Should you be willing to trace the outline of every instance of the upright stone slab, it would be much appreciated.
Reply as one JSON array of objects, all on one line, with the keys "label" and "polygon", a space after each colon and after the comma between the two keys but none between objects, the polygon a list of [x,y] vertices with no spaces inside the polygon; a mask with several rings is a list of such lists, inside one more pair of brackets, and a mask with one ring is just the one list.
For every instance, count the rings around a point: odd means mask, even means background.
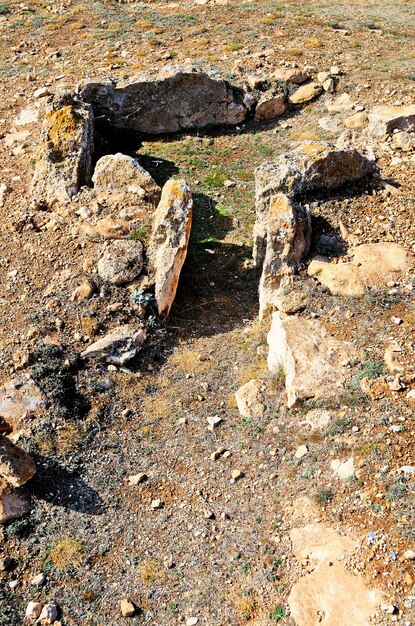
[{"label": "upright stone slab", "polygon": [[87,83],[79,93],[83,101],[91,104],[95,115],[105,124],[112,127],[152,134],[171,133],[186,129],[202,128],[210,126],[227,125],[234,125],[244,121],[249,108],[246,92],[221,79],[217,79],[198,71],[182,71],[173,69],[171,74],[155,80],[145,79],[126,84],[106,83]]},{"label": "upright stone slab", "polygon": [[193,202],[191,192],[187,181],[183,179],[178,180],[170,179],[163,188],[161,199],[154,215],[153,231],[147,253],[150,261],[151,269],[155,282],[155,296],[159,315],[168,315],[175,297],[182,267],[186,257],[192,222],[192,212]]},{"label": "upright stone slab", "polygon": [[93,132],[94,128],[94,120],[91,106],[79,100],[69,91],[55,99],[45,116],[42,128],[40,142],[37,152],[35,170],[32,182],[31,192],[38,205],[45,205],[52,206],[56,203],[62,203],[68,200],[77,193],[82,185],[91,183],[91,162],[94,144]]},{"label": "upright stone slab", "polygon": [[277,194],[271,200],[267,222],[267,245],[259,289],[260,309],[259,313],[261,318],[268,306],[279,308],[278,303],[283,278],[295,273],[302,258],[309,250],[311,239],[311,222],[309,210],[297,203],[293,203],[288,197],[282,194]]},{"label": "upright stone slab", "polygon": [[319,189],[334,189],[347,183],[357,181],[375,170],[375,165],[356,150],[352,149],[338,150],[329,144],[306,141],[293,151],[277,157],[274,161],[266,162],[256,169],[256,222],[254,228],[254,259],[257,266],[261,267],[265,259],[267,235],[267,221],[270,207],[277,194],[284,194],[293,200],[299,200],[303,194],[315,191]]}]

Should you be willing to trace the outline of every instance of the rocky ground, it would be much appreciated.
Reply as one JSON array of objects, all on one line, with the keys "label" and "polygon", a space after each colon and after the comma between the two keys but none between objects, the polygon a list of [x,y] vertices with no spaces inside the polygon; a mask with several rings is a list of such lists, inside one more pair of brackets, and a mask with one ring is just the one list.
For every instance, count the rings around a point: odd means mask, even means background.
[{"label": "rocky ground", "polygon": [[[69,1],[49,4],[40,0],[29,4],[0,3],[0,115],[1,307],[0,488],[22,512],[0,526],[0,625],[10,626],[40,619],[42,623],[94,626],[109,624],[263,625],[275,623],[310,626],[415,624],[414,397],[414,205],[415,137],[408,109],[406,130],[387,131],[373,116],[376,106],[411,107],[415,102],[414,3],[377,0],[373,3],[287,3],[215,1],[130,3]],[[144,134],[97,120],[92,167],[100,156],[120,153],[136,158],[150,177],[140,171],[140,203],[134,185],[120,195],[95,173],[95,192],[85,188],[68,200],[43,196],[56,160],[43,161],[45,124],[55,95],[109,77],[128,83],[143,72],[151,79],[167,65],[191,65],[227,79],[236,89],[231,125],[187,129],[173,102],[163,123],[180,125],[177,133]],[[297,216],[310,215],[311,229],[293,230],[288,251],[276,239],[256,268],[252,258],[259,232],[282,232],[280,213],[256,226],[255,168],[284,154],[305,154],[305,168],[319,162],[326,143],[358,150],[377,167],[353,179],[347,166],[343,186],[331,185],[325,168],[323,185],[295,189],[275,177],[273,190]],[[163,220],[152,214],[163,186],[165,210],[174,204],[163,185],[171,178],[187,180],[193,197],[193,219],[186,259],[175,255],[178,290],[168,316],[163,291],[153,274]],[[125,325],[141,331],[127,346],[137,354],[124,362],[86,357],[89,346]],[[131,252],[136,273],[149,273],[148,283],[135,275],[115,281],[101,257],[119,251],[119,242]],[[187,246],[190,206],[187,187],[174,188],[185,209],[180,250]],[[358,254],[360,244],[399,244],[390,255],[376,247],[373,261]],[[263,105],[242,114],[238,88]],[[288,78],[304,71],[310,75],[305,97]],[[54,145],[60,147],[72,131],[70,120]],[[270,317],[269,305],[283,312]],[[9,381],[27,381],[17,389]],[[297,379],[291,364],[297,359]]]}]

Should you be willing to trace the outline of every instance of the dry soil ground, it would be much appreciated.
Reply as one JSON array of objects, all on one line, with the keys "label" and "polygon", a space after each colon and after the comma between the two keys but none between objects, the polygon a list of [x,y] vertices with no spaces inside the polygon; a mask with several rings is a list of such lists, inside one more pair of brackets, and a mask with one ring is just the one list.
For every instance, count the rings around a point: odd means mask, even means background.
[{"label": "dry soil ground", "polygon": [[[414,484],[400,477],[399,466],[412,464],[415,413],[404,397],[414,380],[414,307],[411,275],[393,289],[371,293],[361,300],[334,298],[312,280],[302,277],[310,302],[304,314],[317,314],[337,336],[354,341],[358,355],[348,391],[325,407],[333,412],[332,425],[313,434],[301,423],[305,410],[287,410],[281,381],[266,374],[266,325],[256,321],[258,275],[250,267],[254,213],[254,168],[265,159],[286,151],[302,139],[331,139],[316,122],[327,114],[323,98],[275,123],[161,138],[115,138],[112,148],[139,154],[158,182],[179,171],[187,176],[195,193],[194,228],[178,295],[169,320],[157,325],[150,345],[128,372],[108,372],[104,365],[81,366],[73,357],[72,371],[78,390],[85,398],[84,409],[58,429],[50,417],[36,425],[27,446],[38,460],[38,475],[28,486],[33,513],[1,529],[1,550],[14,558],[14,568],[0,579],[0,625],[20,625],[29,599],[57,601],[64,625],[178,624],[195,615],[201,625],[292,624],[286,598],[302,567],[293,559],[288,533],[299,496],[315,500],[321,519],[363,541],[359,556],[350,566],[364,572],[368,581],[386,592],[386,603],[397,605],[400,615],[380,614],[375,624],[415,623],[414,567],[399,558],[415,539]],[[15,119],[23,109],[39,105],[40,120],[45,102],[32,99],[34,90],[47,85],[53,93],[93,77],[129,78],[140,72],[186,61],[217,68],[226,76],[277,69],[282,61],[312,65],[324,71],[337,64],[343,72],[337,91],[350,93],[363,106],[415,102],[415,9],[413,1],[335,2],[331,0],[279,3],[261,1],[196,4],[188,2],[48,2],[0,3],[0,180],[8,187],[1,213],[0,353],[2,381],[12,376],[23,354],[57,342],[71,356],[83,349],[83,339],[134,317],[125,291],[102,288],[85,304],[72,303],[69,296],[82,277],[85,259],[94,256],[94,244],[74,237],[71,221],[31,208],[28,192],[40,123],[17,126]],[[364,243],[389,237],[415,251],[413,160],[392,164],[387,156],[380,164],[384,175],[402,186],[400,196],[389,196],[367,183],[313,203],[316,249],[321,232],[338,235],[338,219],[344,219]],[[382,374],[385,343],[391,336],[402,345],[406,390],[373,400],[359,392],[358,378]],[[263,420],[241,419],[232,397],[238,386],[254,377],[263,377],[268,387],[268,407]],[[342,484],[330,471],[330,457],[354,457],[359,476]],[[128,620],[121,617],[118,600],[129,596],[142,611]],[[47,574],[46,586],[36,591],[27,582],[41,570]],[[127,486],[126,477],[144,471],[149,479],[140,486]],[[212,432],[206,428],[209,415],[220,415],[224,421]],[[210,454],[223,445],[231,455],[212,461]],[[305,442],[309,453],[296,461],[294,451]],[[233,468],[245,473],[236,483],[230,481]],[[5,142],[12,132],[27,132],[25,136]],[[164,507],[153,511],[151,501],[160,498]],[[20,585],[12,592],[8,583],[15,578]],[[399,327],[390,321],[393,315],[403,319]],[[376,532],[376,541],[368,541],[367,532]]]}]

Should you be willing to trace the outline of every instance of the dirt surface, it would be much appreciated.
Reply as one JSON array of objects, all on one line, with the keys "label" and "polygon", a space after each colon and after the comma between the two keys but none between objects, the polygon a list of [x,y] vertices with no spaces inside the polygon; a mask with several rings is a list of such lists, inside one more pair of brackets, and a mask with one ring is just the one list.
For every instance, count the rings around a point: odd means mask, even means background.
[{"label": "dirt surface", "polygon": [[[350,367],[350,383],[342,394],[321,406],[310,401],[300,408],[287,409],[283,379],[266,372],[268,319],[258,323],[258,272],[252,268],[252,228],[255,220],[254,167],[308,139],[334,140],[335,136],[317,124],[322,117],[335,117],[341,130],[352,111],[327,112],[328,94],[301,108],[294,108],[273,122],[162,137],[113,136],[102,151],[135,155],[160,185],[178,173],[188,178],[194,197],[194,223],[176,300],[168,320],[156,322],[146,348],[124,370],[80,361],[78,354],[105,331],[137,319],[128,288],[104,285],[93,272],[101,242],[80,236],[76,201],[56,212],[34,208],[29,192],[37,142],[48,96],[34,99],[35,89],[47,87],[51,94],[74,87],[87,78],[132,78],[135,74],[185,62],[213,68],[238,85],[251,73],[270,74],[286,62],[328,71],[335,64],[341,70],[336,93],[348,92],[366,110],[377,104],[412,104],[415,100],[414,2],[313,2],[277,4],[268,2],[189,3],[41,2],[0,4],[0,182],[6,185],[0,223],[0,336],[1,382],[29,368],[52,399],[52,411],[25,425],[20,444],[33,454],[39,472],[25,488],[33,506],[30,515],[0,528],[0,555],[12,557],[13,566],[0,574],[0,626],[21,625],[28,601],[57,602],[63,625],[184,624],[192,617],[205,626],[294,624],[287,602],[291,589],[307,568],[292,552],[290,530],[299,526],[300,498],[308,497],[320,521],[359,542],[359,550],[346,558],[345,567],[383,594],[385,605],[397,607],[394,614],[380,608],[372,624],[415,624],[414,562],[402,557],[415,543],[414,479],[399,470],[413,464],[415,412],[406,394],[415,386],[413,270],[399,282],[358,299],[335,297],[307,275],[307,259],[295,280],[309,299],[301,315],[320,319],[334,337],[352,342],[356,357]],[[400,193],[391,195],[375,180],[366,180],[330,195],[324,193],[309,199],[313,220],[312,256],[341,257],[345,251],[338,224],[342,219],[360,242],[396,241],[415,253],[414,153],[383,152],[378,160],[381,173]],[[372,398],[362,392],[359,380],[386,376],[383,354],[391,339],[401,347],[398,357],[404,368],[398,391],[387,384]],[[254,377],[266,382],[267,409],[262,419],[240,417],[234,391]],[[330,425],[313,431],[303,422],[308,410],[322,407],[331,413]],[[84,303],[71,302],[71,293],[86,277],[96,281],[95,295]],[[354,458],[355,474],[343,482],[333,474],[331,460]],[[129,597],[137,607],[136,617],[123,618],[119,604]],[[26,108],[35,111],[38,121],[20,125],[18,117]],[[46,573],[46,583],[37,589],[29,583],[38,572]],[[132,487],[126,479],[143,471],[148,478]],[[217,415],[223,421],[209,431],[207,417]],[[230,452],[212,461],[211,454],[221,447]],[[147,240],[149,225],[144,223],[138,237]],[[294,453],[304,443],[308,452],[300,459]],[[242,471],[240,479],[232,481],[232,470]]]}]

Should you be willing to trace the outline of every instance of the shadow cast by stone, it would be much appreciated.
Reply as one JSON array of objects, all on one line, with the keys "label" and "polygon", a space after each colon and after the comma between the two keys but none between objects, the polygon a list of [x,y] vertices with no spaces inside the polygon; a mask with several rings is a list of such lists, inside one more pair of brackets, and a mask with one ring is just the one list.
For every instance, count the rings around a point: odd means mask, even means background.
[{"label": "shadow cast by stone", "polygon": [[52,459],[37,455],[33,455],[37,468],[37,473],[27,486],[27,493],[35,500],[41,500],[60,507],[88,515],[98,515],[102,513],[102,502],[100,496],[92,487],[88,486],[82,478],[75,472],[69,471]]}]

